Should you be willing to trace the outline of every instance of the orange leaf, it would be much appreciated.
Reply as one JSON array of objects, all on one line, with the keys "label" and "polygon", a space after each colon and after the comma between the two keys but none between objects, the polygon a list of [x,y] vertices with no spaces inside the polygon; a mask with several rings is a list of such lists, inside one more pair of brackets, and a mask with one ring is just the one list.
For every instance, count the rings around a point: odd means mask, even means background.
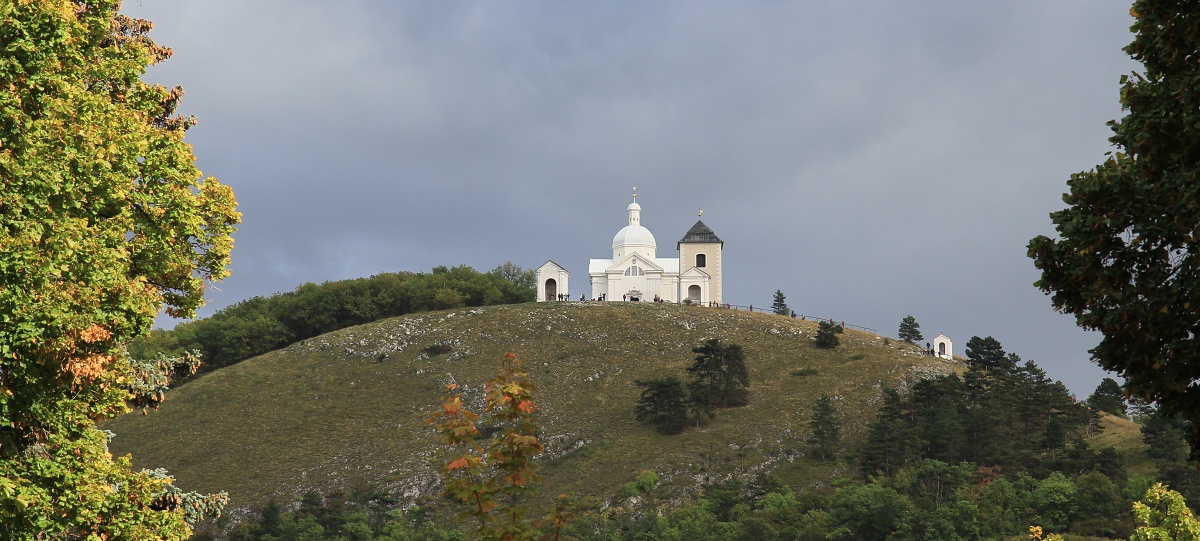
[{"label": "orange leaf", "polygon": [[531,413],[536,409],[536,405],[530,400],[526,399],[518,404],[518,409],[523,412],[527,414]]},{"label": "orange leaf", "polygon": [[452,461],[447,465],[447,471],[452,471],[460,468],[464,468],[468,466],[468,461],[466,457],[461,457]]}]

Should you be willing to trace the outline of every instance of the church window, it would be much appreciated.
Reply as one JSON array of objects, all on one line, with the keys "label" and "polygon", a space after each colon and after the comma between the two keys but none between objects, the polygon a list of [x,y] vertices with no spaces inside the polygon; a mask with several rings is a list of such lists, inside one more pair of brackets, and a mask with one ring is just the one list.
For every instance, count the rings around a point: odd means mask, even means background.
[{"label": "church window", "polygon": [[696,254],[696,262],[695,267],[706,267],[706,254]]},{"label": "church window", "polygon": [[634,264],[633,266],[628,267],[624,274],[627,276],[645,276],[644,270]]}]

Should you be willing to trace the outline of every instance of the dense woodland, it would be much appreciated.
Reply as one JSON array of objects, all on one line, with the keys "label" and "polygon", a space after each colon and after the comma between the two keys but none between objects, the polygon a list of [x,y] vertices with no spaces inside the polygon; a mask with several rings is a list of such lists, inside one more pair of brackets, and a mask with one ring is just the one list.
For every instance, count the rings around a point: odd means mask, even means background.
[{"label": "dense woodland", "polygon": [[[1184,494],[1192,508],[1200,503],[1200,477],[1187,461],[1186,424],[1144,408],[1137,417],[1156,475],[1130,474],[1128,466],[1147,457],[1087,443],[1101,429],[1102,410],[1092,404],[1107,404],[1103,383],[1086,403],[1075,400],[1061,383],[1050,380],[1036,364],[1005,353],[993,339],[980,339],[967,371],[920,381],[907,390],[882,389],[880,408],[862,441],[840,445],[814,437],[800,461],[845,473],[830,485],[788,486],[768,472],[717,480],[704,486],[695,499],[678,502],[654,472],[643,472],[614,494],[576,500],[563,535],[582,540],[686,539],[691,540],[971,540],[1028,538],[1030,525],[1074,539],[1127,539],[1135,530],[1133,506],[1157,480]],[[446,498],[403,507],[386,493],[362,486],[325,494],[309,492],[299,502],[269,503],[245,523],[226,525],[233,540],[272,541],[309,539],[372,540],[449,540],[470,537],[450,519],[459,508]],[[837,426],[837,412],[814,411],[814,424]]]},{"label": "dense woodland", "polygon": [[535,293],[535,273],[508,262],[486,273],[481,273],[464,264],[451,268],[437,266],[429,273],[398,272],[380,274],[367,278],[304,284],[293,291],[264,297],[258,296],[229,306],[209,317],[179,324],[172,330],[155,330],[146,338],[134,341],[129,347],[130,355],[137,359],[153,359],[159,352],[169,356],[197,350],[204,361],[200,371],[207,372],[283,347],[297,341],[340,329],[410,313],[470,306],[482,306],[533,301]]}]

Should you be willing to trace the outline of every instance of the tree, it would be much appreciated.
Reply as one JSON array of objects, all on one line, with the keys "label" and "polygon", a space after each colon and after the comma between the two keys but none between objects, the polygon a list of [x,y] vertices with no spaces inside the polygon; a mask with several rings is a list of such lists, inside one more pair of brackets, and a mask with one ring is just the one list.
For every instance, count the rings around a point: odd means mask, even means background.
[{"label": "tree", "polygon": [[978,365],[986,369],[990,370],[1004,367],[1010,365],[1006,361],[1006,356],[1000,342],[991,336],[984,338],[974,336],[967,342],[965,353],[970,363]]},{"label": "tree", "polygon": [[531,269],[527,270],[523,269],[509,260],[492,270],[489,274],[494,274],[505,280],[513,285],[519,293],[524,302],[533,302],[536,296],[537,284],[536,271]]},{"label": "tree", "polygon": [[785,301],[785,297],[781,290],[777,290],[773,296],[772,310],[776,315],[788,316],[792,313]]},{"label": "tree", "polygon": [[686,395],[683,384],[677,377],[670,376],[636,381],[636,385],[643,388],[638,402],[636,406],[636,420],[641,421],[650,420],[662,434],[677,434],[682,431],[687,418]]},{"label": "tree", "polygon": [[842,326],[830,321],[821,321],[818,325],[818,330],[816,334],[814,342],[817,347],[825,349],[833,349],[841,342],[837,335],[844,332]]},{"label": "tree", "polygon": [[119,16],[117,0],[47,0],[0,3],[0,81],[0,215],[0,407],[0,535],[6,538],[181,539],[191,535],[188,521],[220,509],[225,499],[178,492],[164,471],[135,471],[129,458],[107,454],[107,434],[94,428],[96,423],[129,410],[130,405],[155,405],[162,395],[144,395],[187,358],[133,365],[124,347],[131,339],[148,332],[161,307],[171,316],[190,317],[202,302],[206,282],[226,278],[233,232],[240,218],[232,191],[211,178],[201,179],[183,132],[196,121],[175,114],[183,89],[146,85],[139,78],[148,66],[169,58],[170,49],[156,45],[147,35],[151,23]]},{"label": "tree", "polygon": [[810,447],[810,455],[820,459],[829,459],[833,457],[841,440],[840,431],[840,423],[830,395],[821,395],[814,406],[809,425],[811,432],[807,442]]},{"label": "tree", "polygon": [[[1030,241],[1028,254],[1042,274],[1035,285],[1050,295],[1055,310],[1073,315],[1081,328],[1100,331],[1103,339],[1089,353],[1104,368],[1122,375],[1127,392],[1156,402],[1166,413],[1200,421],[1200,386],[1190,384],[1200,377],[1200,311],[1200,288],[1194,287],[1200,272],[1200,239],[1193,219],[1200,214],[1200,200],[1194,192],[1200,169],[1200,94],[1193,91],[1200,72],[1196,52],[1200,47],[1200,12],[1187,5],[1161,0],[1137,0],[1132,8],[1134,38],[1124,51],[1142,64],[1142,70],[1121,78],[1120,102],[1126,114],[1122,119],[1109,122],[1117,150],[1093,169],[1070,175],[1069,192],[1063,198],[1068,208],[1050,214],[1058,237],[1037,236]],[[1200,459],[1200,431],[1191,435],[1193,459]]]},{"label": "tree", "polygon": [[[537,538],[539,524],[524,518],[530,509],[523,503],[537,492],[533,485],[539,478],[533,464],[533,457],[545,450],[539,438],[535,415],[538,408],[532,399],[536,387],[530,382],[519,358],[515,354],[507,353],[503,360],[498,374],[485,385],[485,413],[490,415],[490,420],[501,432],[489,439],[486,448],[478,440],[480,433],[475,425],[480,416],[465,408],[464,395],[455,384],[448,384],[441,410],[427,420],[443,438],[445,462],[441,469],[441,476],[446,486],[444,495],[464,505],[467,509],[458,515],[460,519],[471,519],[478,522],[477,535],[486,540],[520,540]],[[551,522],[560,528],[561,513],[552,513]]]},{"label": "tree", "polygon": [[692,401],[705,406],[721,408],[747,404],[747,389],[749,385],[749,376],[742,347],[737,344],[726,344],[717,339],[710,339],[703,344],[693,348],[693,352],[698,354],[693,363],[687,370],[691,377],[689,388]]},{"label": "tree", "polygon": [[1188,507],[1183,497],[1178,493],[1168,489],[1160,483],[1156,483],[1147,492],[1142,500],[1134,503],[1133,513],[1138,526],[1129,541],[1153,541],[1164,540],[1195,541],[1200,540],[1200,523]]},{"label": "tree", "polygon": [[1126,416],[1127,408],[1123,392],[1120,386],[1115,380],[1106,377],[1102,379],[1096,390],[1091,394],[1087,400],[1088,405],[1099,411],[1108,413],[1122,417]]},{"label": "tree", "polygon": [[916,341],[920,341],[924,339],[919,329],[919,324],[911,314],[902,319],[899,328],[898,336],[902,340],[909,343]]}]

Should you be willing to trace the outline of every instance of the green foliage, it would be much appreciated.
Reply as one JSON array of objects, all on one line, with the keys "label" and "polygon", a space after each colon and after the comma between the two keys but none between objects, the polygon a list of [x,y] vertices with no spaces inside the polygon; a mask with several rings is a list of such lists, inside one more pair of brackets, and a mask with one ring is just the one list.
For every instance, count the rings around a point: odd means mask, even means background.
[{"label": "green foliage", "polygon": [[809,423],[810,435],[807,441],[809,445],[810,455],[816,458],[827,460],[833,458],[841,442],[840,423],[837,417],[837,412],[833,405],[831,396],[823,394],[818,399],[813,409],[813,413]]},{"label": "green foliage", "polygon": [[648,494],[659,484],[659,476],[653,471],[648,470],[639,473],[635,480],[623,485],[619,494],[620,497],[625,498],[641,494]]},{"label": "green foliage", "polygon": [[890,538],[900,527],[904,518],[910,511],[910,503],[893,489],[874,484],[867,484],[845,488],[837,492],[830,504],[828,522],[832,525],[836,525],[828,535],[828,539],[851,541],[884,541]]},{"label": "green foliage", "polygon": [[1162,483],[1157,483],[1147,491],[1143,500],[1135,503],[1133,511],[1138,527],[1129,541],[1200,541],[1200,523],[1179,493],[1169,490]]},{"label": "green foliage", "polygon": [[174,115],[183,91],[144,84],[139,78],[148,67],[171,55],[147,36],[151,23],[118,15],[115,0],[0,3],[0,143],[0,351],[0,534],[3,538],[180,539],[191,535],[183,505],[197,503],[196,511],[219,511],[223,496],[207,498],[180,493],[161,472],[135,471],[128,456],[115,458],[106,452],[107,437],[94,424],[129,410],[129,401],[149,406],[161,399],[162,373],[182,364],[165,359],[132,365],[124,346],[147,331],[162,307],[171,315],[190,316],[201,303],[206,282],[226,278],[234,228],[240,219],[232,191],[212,178],[202,179],[183,133],[195,120]]},{"label": "green foliage", "polygon": [[1032,471],[1043,475],[1056,466],[1071,467],[1084,471],[1110,470],[1107,455],[1092,451],[1082,441],[1074,451],[1067,446],[1068,439],[1083,432],[1088,421],[1088,408],[1076,402],[1061,383],[1049,380],[1033,362],[1013,370],[986,370],[975,364],[964,376],[949,375],[917,382],[905,397],[886,387],[882,393],[882,404],[877,417],[870,425],[858,460],[862,475],[889,474],[911,465],[921,457],[952,463],[967,461],[988,467],[999,467],[1007,471]]},{"label": "green foliage", "polygon": [[1192,506],[1200,505],[1200,474],[1189,458],[1187,439],[1192,429],[1191,422],[1178,417],[1170,417],[1157,410],[1144,419],[1141,429],[1143,440],[1147,447],[1146,454],[1155,465],[1159,479],[1166,483],[1185,497]]},{"label": "green foliage", "polygon": [[670,376],[636,381],[636,385],[643,389],[636,407],[636,420],[641,421],[651,421],[660,433],[667,434],[677,434],[682,432],[687,419],[687,397],[683,384],[677,377]]},{"label": "green foliage", "polygon": [[421,351],[426,354],[432,356],[436,356],[446,354],[453,350],[453,345],[447,343],[439,342],[424,347]]},{"label": "green foliage", "polygon": [[1114,380],[1106,377],[1101,382],[1093,393],[1087,400],[1088,405],[1097,410],[1119,416],[1124,417],[1127,412],[1127,407],[1124,396],[1124,393],[1119,384]]},{"label": "green foliage", "polygon": [[999,341],[990,336],[983,338],[974,335],[966,344],[965,354],[970,363],[988,370],[1011,368],[1016,363],[1010,363]]},{"label": "green foliage", "polygon": [[[1109,122],[1116,151],[1094,169],[1070,175],[1070,192],[1062,197],[1068,208],[1051,214],[1058,238],[1039,236],[1030,241],[1028,253],[1042,274],[1036,285],[1051,296],[1054,309],[1074,316],[1080,328],[1099,331],[1103,339],[1089,352],[1103,368],[1123,375],[1127,391],[1155,402],[1170,415],[1180,415],[1194,422],[1200,420],[1200,387],[1190,384],[1200,377],[1200,357],[1196,330],[1200,325],[1200,289],[1195,287],[1200,261],[1194,216],[1200,215],[1200,199],[1194,195],[1200,167],[1200,93],[1195,92],[1200,66],[1194,59],[1200,44],[1200,14],[1192,6],[1164,0],[1137,0],[1132,7],[1134,40],[1124,50],[1144,69],[1121,78],[1120,101],[1126,114],[1122,119]],[[1190,435],[1194,458],[1200,458],[1200,431]]]},{"label": "green foliage", "polygon": [[688,388],[691,401],[704,407],[717,408],[731,407],[744,405],[748,402],[749,372],[745,363],[745,355],[742,347],[737,344],[726,344],[717,339],[709,339],[702,345],[695,347],[692,351],[697,354],[693,364],[686,369],[691,378]]},{"label": "green foliage", "polygon": [[431,273],[383,273],[372,277],[303,285],[291,292],[241,301],[223,309],[208,318],[182,323],[171,331],[156,330],[145,340],[136,341],[130,349],[135,358],[152,358],[159,352],[176,355],[188,350],[198,350],[206,361],[200,372],[215,370],[305,339],[343,328],[410,313],[461,307],[530,302],[533,296],[527,282],[535,283],[537,279],[526,276],[534,271],[524,271],[510,262],[486,273],[480,273],[467,266],[448,267],[440,266]]},{"label": "green foliage", "polygon": [[819,321],[818,328],[814,342],[817,347],[824,349],[832,349],[839,345],[840,341],[838,334],[844,333],[844,328],[840,325],[831,321]]},{"label": "green foliage", "polygon": [[791,311],[786,302],[786,298],[780,289],[773,294],[773,302],[771,307],[773,312],[778,315],[785,316],[791,315]]},{"label": "green foliage", "polygon": [[924,339],[919,329],[920,327],[914,316],[908,315],[902,319],[899,327],[898,336],[901,340],[910,343]]}]

